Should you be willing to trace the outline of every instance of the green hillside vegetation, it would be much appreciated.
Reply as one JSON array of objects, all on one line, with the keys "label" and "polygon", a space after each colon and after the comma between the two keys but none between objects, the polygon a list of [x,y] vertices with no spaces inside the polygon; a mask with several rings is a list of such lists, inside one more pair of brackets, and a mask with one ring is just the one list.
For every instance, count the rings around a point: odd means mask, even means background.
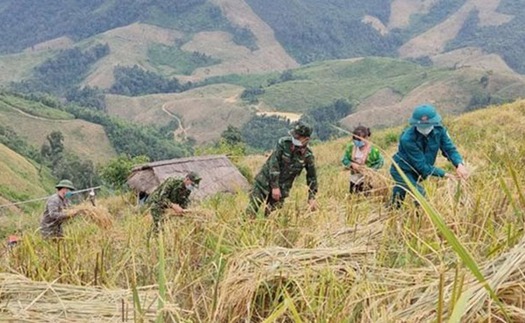
[{"label": "green hillside vegetation", "polygon": [[305,63],[321,60],[368,56],[395,56],[397,46],[402,45],[397,38],[389,36],[384,37],[371,26],[361,23],[362,17],[366,14],[377,17],[385,24],[388,20],[390,13],[390,0],[372,0],[363,2],[358,0],[337,0],[301,2],[282,0],[269,2],[262,0],[246,0],[257,15],[263,19],[274,30],[276,38],[297,61]]},{"label": "green hillside vegetation", "polygon": [[3,110],[10,109],[14,108],[24,112],[32,116],[39,117],[51,120],[69,120],[74,119],[74,116],[64,111],[57,109],[53,109],[41,102],[27,100],[17,96],[11,95],[0,95],[0,106]]},{"label": "green hillside vegetation", "polygon": [[366,58],[356,61],[331,61],[311,64],[293,71],[294,75],[300,79],[263,87],[264,93],[258,99],[280,111],[305,112],[312,108],[329,104],[334,100],[344,98],[352,100],[361,100],[373,94],[383,88],[390,88],[404,96],[423,83],[435,81],[449,77],[451,74],[450,70],[423,67],[414,63],[384,58]]},{"label": "green hillside vegetation", "polygon": [[436,2],[429,10],[429,12],[425,14],[413,14],[410,18],[410,22],[409,27],[401,30],[397,29],[391,31],[396,34],[405,42],[411,38],[430,29],[438,24],[442,22],[464,5],[467,0],[442,0]]},{"label": "green hillside vegetation", "polygon": [[[40,171],[40,165],[28,160],[23,156],[10,149],[1,143],[0,144],[0,205],[9,204],[7,203],[48,196],[51,193],[54,186],[54,180],[47,169]],[[0,208],[0,236],[5,237],[6,232],[3,224],[6,223],[5,216],[9,214],[19,214],[20,210],[30,213],[38,210],[41,204],[34,202],[16,207]]]},{"label": "green hillside vegetation", "polygon": [[63,95],[81,82],[86,77],[86,73],[95,62],[108,54],[110,49],[108,45],[98,44],[84,51],[77,47],[70,49],[61,51],[55,56],[48,59],[33,69],[33,76],[26,80],[11,85],[11,88],[18,92],[30,93],[35,92],[51,93],[55,95]]},{"label": "green hillside vegetation", "polygon": [[[317,211],[306,211],[307,193],[303,176],[296,184],[283,208],[266,219],[244,219],[242,213],[248,201],[246,193],[211,197],[195,208],[195,213],[182,217],[169,217],[163,234],[147,243],[151,221],[147,212],[138,211],[129,195],[98,200],[99,209],[89,209],[101,216],[108,213],[113,223],[101,228],[89,217],[77,217],[66,226],[66,238],[58,245],[34,232],[38,224],[36,213],[24,223],[23,240],[0,260],[0,271],[18,273],[22,276],[4,275],[0,287],[7,286],[0,302],[6,320],[28,319],[27,312],[19,311],[31,305],[30,319],[46,322],[60,313],[73,321],[95,320],[108,321],[134,317],[138,320],[228,322],[232,321],[357,322],[398,321],[402,322],[487,321],[521,322],[525,320],[523,283],[524,249],[523,219],[525,176],[523,165],[525,153],[525,101],[473,112],[455,119],[445,118],[445,123],[471,171],[470,179],[465,184],[445,179],[430,179],[424,183],[429,199],[417,210],[410,201],[400,210],[384,209],[393,183],[388,178],[389,161],[377,174],[377,190],[367,196],[348,195],[348,172],[342,170],[340,159],[349,137],[314,146],[320,186]],[[388,158],[395,150],[401,127],[376,133],[371,138]],[[243,162],[255,172],[265,160],[265,156],[250,156]],[[440,157],[437,164],[452,172],[449,163]],[[491,297],[484,286],[489,286],[499,298]]]},{"label": "green hillside vegetation", "polygon": [[115,94],[119,94],[129,96],[139,96],[156,93],[173,93],[180,92],[186,89],[187,86],[181,85],[176,78],[169,79],[155,73],[142,69],[136,65],[132,67],[126,67],[118,66],[114,68],[115,82],[109,90],[110,93]]},{"label": "green hillside vegetation", "polygon": [[166,0],[140,2],[128,0],[120,1],[97,0],[91,1],[77,1],[73,3],[59,3],[49,0],[39,1],[31,0],[19,1],[7,0],[3,5],[0,15],[0,53],[13,53],[44,41],[64,36],[68,36],[77,41],[119,27],[131,24],[138,21],[176,29],[189,33],[194,33],[205,30],[220,30],[231,32],[238,43],[256,44],[252,34],[238,26],[231,25],[227,19],[223,17],[219,8],[205,0],[179,0],[175,2]]},{"label": "green hillside vegetation", "polygon": [[467,46],[472,46],[479,47],[490,53],[495,53],[501,56],[509,66],[521,74],[525,74],[525,61],[522,54],[525,50],[525,23],[522,18],[525,14],[525,2],[517,0],[503,0],[498,8],[498,12],[510,15],[515,16],[511,21],[502,25],[494,26],[480,26],[477,10],[473,10],[462,28],[455,39],[447,46],[447,50],[451,50]]}]

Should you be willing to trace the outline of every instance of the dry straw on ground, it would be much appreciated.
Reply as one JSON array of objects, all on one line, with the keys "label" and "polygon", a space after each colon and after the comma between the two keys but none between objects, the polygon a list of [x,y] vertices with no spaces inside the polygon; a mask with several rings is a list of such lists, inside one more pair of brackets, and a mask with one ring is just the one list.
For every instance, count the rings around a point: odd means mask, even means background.
[{"label": "dry straw on ground", "polygon": [[[237,255],[231,261],[220,286],[220,295],[217,318],[226,321],[228,313],[235,313],[241,317],[252,317],[257,310],[252,308],[260,289],[279,283],[297,286],[307,286],[320,277],[322,271],[329,270],[332,274],[340,277],[343,282],[355,286],[356,293],[351,303],[364,302],[364,313],[380,313],[382,308],[389,315],[374,318],[388,323],[393,319],[400,322],[432,322],[437,320],[437,304],[440,297],[440,281],[443,286],[443,303],[449,305],[455,303],[460,294],[473,295],[467,300],[464,318],[466,322],[503,318],[496,304],[492,302],[484,286],[472,277],[466,280],[458,292],[457,288],[459,278],[454,269],[439,269],[434,267],[397,269],[381,267],[374,264],[373,250],[361,247],[344,249],[336,248],[314,249],[298,249],[270,248],[247,251]],[[525,322],[525,302],[523,296],[525,289],[525,275],[522,270],[525,266],[525,238],[514,248],[482,266],[482,271],[488,282],[505,304],[509,316],[516,322]],[[371,295],[367,292],[358,293],[362,286],[372,286],[387,292]],[[363,226],[359,236],[365,235],[381,226],[377,222],[373,222],[367,226]],[[452,308],[445,306],[443,310],[443,317],[450,317]],[[303,302],[299,293],[295,296],[298,303]]]},{"label": "dry straw on ground", "polygon": [[156,302],[157,294],[154,287],[142,287],[138,292],[143,308],[143,313],[134,313],[133,294],[131,290],[108,290],[100,288],[32,281],[20,275],[0,273],[0,312],[6,312],[12,320],[27,322],[52,322],[56,323],[69,322],[115,322],[132,321],[140,317],[153,320],[156,316]]}]

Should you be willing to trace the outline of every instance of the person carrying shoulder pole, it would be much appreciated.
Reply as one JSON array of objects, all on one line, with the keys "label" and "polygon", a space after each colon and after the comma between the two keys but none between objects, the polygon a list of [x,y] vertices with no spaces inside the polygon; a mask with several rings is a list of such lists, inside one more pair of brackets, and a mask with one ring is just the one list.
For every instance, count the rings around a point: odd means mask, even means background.
[{"label": "person carrying shoulder pole", "polygon": [[[427,104],[423,104],[414,109],[412,116],[409,120],[410,127],[403,132],[400,138],[398,150],[392,159],[404,173],[408,179],[417,189],[421,194],[425,195],[425,192],[420,183],[430,176],[453,178],[455,176],[447,173],[442,169],[434,166],[438,152],[441,151],[444,156],[456,167],[456,175],[461,179],[467,179],[469,174],[464,164],[463,159],[457,150],[446,129],[442,124],[442,118],[437,112],[434,106]],[[390,169],[390,173],[395,182],[391,202],[391,206],[399,208],[405,198],[406,193],[409,189],[407,184],[395,166],[393,164]]]}]

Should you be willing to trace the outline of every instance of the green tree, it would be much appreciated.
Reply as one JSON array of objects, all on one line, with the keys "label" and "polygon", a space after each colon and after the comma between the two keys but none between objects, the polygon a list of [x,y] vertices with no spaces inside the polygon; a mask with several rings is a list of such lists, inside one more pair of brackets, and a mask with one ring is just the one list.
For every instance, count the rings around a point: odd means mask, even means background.
[{"label": "green tree", "polygon": [[42,145],[41,150],[42,159],[50,164],[48,164],[52,169],[55,168],[58,162],[63,156],[64,150],[64,146],[63,142],[64,138],[62,133],[59,131],[54,131],[47,135],[46,138],[47,142]]},{"label": "green tree", "polygon": [[137,165],[147,163],[151,160],[146,156],[142,155],[131,158],[125,155],[121,155],[116,158],[110,161],[106,166],[101,169],[100,174],[101,178],[106,184],[111,186],[115,189],[122,190],[126,188],[127,183],[127,179],[131,173],[132,168]]},{"label": "green tree", "polygon": [[221,137],[221,138],[225,140],[227,144],[232,145],[243,143],[242,135],[240,129],[234,126],[230,125],[228,125],[227,129],[222,132]]}]

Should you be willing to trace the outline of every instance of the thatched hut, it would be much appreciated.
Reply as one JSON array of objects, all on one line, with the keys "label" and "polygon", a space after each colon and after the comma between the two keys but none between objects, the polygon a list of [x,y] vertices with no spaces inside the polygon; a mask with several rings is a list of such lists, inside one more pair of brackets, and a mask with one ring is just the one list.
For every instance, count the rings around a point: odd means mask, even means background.
[{"label": "thatched hut", "polygon": [[183,178],[191,171],[198,172],[202,179],[198,189],[190,196],[194,199],[201,199],[222,192],[234,193],[240,190],[248,190],[250,186],[247,180],[231,162],[225,155],[216,155],[214,156],[205,156],[175,159],[150,163],[138,166],[132,169],[132,172],[128,179],[128,185],[138,193],[146,194],[150,194],[166,179],[170,177],[178,177]]}]

